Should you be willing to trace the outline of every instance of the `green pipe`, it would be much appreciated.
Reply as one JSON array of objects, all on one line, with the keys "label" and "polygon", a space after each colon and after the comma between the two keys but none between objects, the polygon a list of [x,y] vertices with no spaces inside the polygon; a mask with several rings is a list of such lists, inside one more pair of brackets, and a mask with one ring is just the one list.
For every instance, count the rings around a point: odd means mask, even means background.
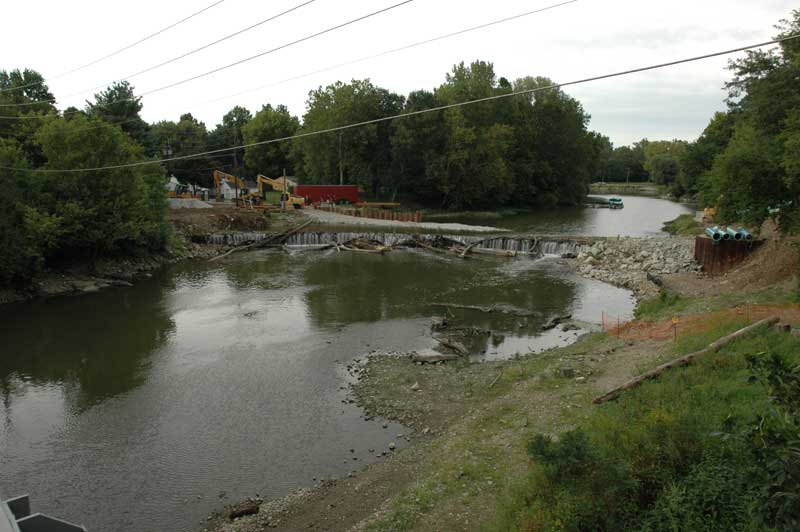
[{"label": "green pipe", "polygon": [[741,235],[743,240],[752,240],[753,238],[752,234],[742,227],[739,227],[737,232]]},{"label": "green pipe", "polygon": [[743,239],[743,235],[739,232],[730,227],[727,227],[726,232],[729,237],[729,238],[733,238],[734,240],[738,241]]},{"label": "green pipe", "polygon": [[712,228],[706,228],[706,230],[705,230],[708,235],[715,243],[720,241],[723,237],[723,235],[716,226]]}]

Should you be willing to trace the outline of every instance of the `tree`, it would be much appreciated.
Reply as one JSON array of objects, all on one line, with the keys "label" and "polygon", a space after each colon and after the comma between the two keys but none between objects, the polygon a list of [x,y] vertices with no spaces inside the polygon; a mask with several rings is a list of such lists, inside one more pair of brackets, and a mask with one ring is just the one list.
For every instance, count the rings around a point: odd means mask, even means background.
[{"label": "tree", "polygon": [[725,150],[733,134],[736,117],[736,112],[716,113],[700,137],[694,142],[687,145],[686,149],[680,156],[680,173],[675,191],[678,196],[688,193],[695,194],[700,191],[701,182],[705,180],[706,175],[711,169],[717,156]]},{"label": "tree", "polygon": [[94,95],[95,99],[94,103],[86,101],[86,112],[89,116],[102,119],[114,124],[118,124],[124,132],[131,136],[134,140],[146,148],[148,155],[154,155],[156,147],[148,144],[148,124],[139,116],[142,108],[141,98],[134,95],[134,87],[127,81],[115,82],[107,89]]},{"label": "tree", "polygon": [[[390,163],[392,124],[382,123],[367,125],[337,132],[298,139],[293,148],[298,173],[306,175],[311,182],[322,183],[340,182],[357,184],[376,195],[391,175]],[[397,114],[402,110],[403,98],[373,84],[367,79],[345,83],[339,82],[310,92],[302,127],[299,132],[319,131],[344,125],[362,122]]]},{"label": "tree", "polygon": [[[441,203],[441,196],[436,187],[435,174],[429,170],[444,149],[446,137],[442,111],[409,116],[395,121],[392,136],[390,140],[391,146],[393,197],[396,192],[414,200],[429,203]],[[403,112],[407,114],[436,107],[438,103],[435,94],[429,91],[420,90],[410,93],[406,101]]]},{"label": "tree", "polygon": [[679,173],[679,161],[686,149],[688,142],[676,139],[671,141],[643,141],[644,156],[645,154],[644,168],[648,173],[651,181],[657,184],[666,185],[672,185],[676,180]]},{"label": "tree", "polygon": [[[300,127],[299,119],[291,114],[286,106],[280,105],[273,107],[269,104],[264,106],[242,129],[244,143],[249,144],[287,137],[294,135]],[[288,175],[294,175],[294,165],[290,156],[291,146],[290,140],[248,147],[245,151],[245,160],[248,166],[255,173],[261,174],[274,178],[280,176],[286,170]]]},{"label": "tree", "polygon": [[[162,249],[166,239],[164,172],[159,164],[109,169],[104,171],[53,172],[36,176],[40,192],[33,205],[57,225],[52,231],[58,236],[48,255],[69,258],[87,258],[117,253],[128,254]],[[60,119],[51,121],[37,132],[36,139],[48,161],[44,168],[53,170],[118,165],[141,161],[144,157],[143,149],[118,128],[100,119],[76,116],[69,120]]]},{"label": "tree", "polygon": [[[222,123],[217,125],[215,129],[208,134],[208,148],[211,150],[241,145],[244,140],[243,130],[252,118],[250,111],[243,107],[239,106],[234,106],[230,111],[223,116]],[[230,151],[231,157],[231,172],[237,174],[244,173],[245,153],[245,149],[234,149]]]},{"label": "tree", "polygon": [[55,115],[56,110],[53,104],[54,99],[42,77],[38,72],[28,69],[21,71],[17,69],[9,72],[0,69],[0,104],[2,104],[2,115],[10,117],[19,117],[23,119],[6,119],[0,120],[0,138],[14,139],[21,147],[27,159],[34,164],[42,164],[44,161],[38,148],[32,140],[38,128],[45,123],[47,119],[30,119],[35,116]]},{"label": "tree", "polygon": [[[163,121],[153,125],[150,134],[150,145],[154,147],[154,154],[158,157],[179,157],[208,151],[208,135],[205,125],[194,118],[189,112],[180,117],[179,122]],[[204,186],[211,186],[212,163],[208,158],[197,158],[172,161],[166,163],[167,171],[183,182],[198,184]],[[218,160],[222,155],[214,155]]]},{"label": "tree", "polygon": [[0,139],[0,166],[22,169],[18,171],[4,170],[0,171],[0,188],[3,192],[0,196],[0,285],[18,283],[25,280],[43,268],[45,255],[54,243],[58,219],[41,213],[36,206],[37,190],[37,182],[27,170],[30,166],[19,143],[12,139]]}]

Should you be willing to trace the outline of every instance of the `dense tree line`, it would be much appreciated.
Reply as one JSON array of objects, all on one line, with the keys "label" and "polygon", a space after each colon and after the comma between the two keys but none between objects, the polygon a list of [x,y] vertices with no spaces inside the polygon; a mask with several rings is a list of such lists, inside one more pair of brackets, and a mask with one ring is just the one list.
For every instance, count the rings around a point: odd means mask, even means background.
[{"label": "dense tree line", "polygon": [[[696,196],[701,205],[717,207],[721,220],[758,223],[771,213],[781,213],[784,229],[798,229],[797,213],[800,206],[800,41],[784,41],[778,49],[748,51],[745,58],[729,63],[734,78],[725,85],[728,91],[727,110],[716,114],[696,141],[642,142],[633,146],[637,160],[651,181],[669,186],[675,196]],[[800,33],[800,10],[795,10],[791,19],[780,21],[778,38]]]}]

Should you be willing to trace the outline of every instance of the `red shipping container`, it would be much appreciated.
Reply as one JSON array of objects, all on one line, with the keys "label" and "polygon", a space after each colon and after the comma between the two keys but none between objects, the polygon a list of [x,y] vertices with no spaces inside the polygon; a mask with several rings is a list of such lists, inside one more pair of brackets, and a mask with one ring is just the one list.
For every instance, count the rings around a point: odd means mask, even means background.
[{"label": "red shipping container", "polygon": [[347,201],[353,204],[360,203],[359,188],[357,185],[296,185],[293,191],[294,194],[306,198],[310,203],[331,202],[338,203],[343,201]]}]

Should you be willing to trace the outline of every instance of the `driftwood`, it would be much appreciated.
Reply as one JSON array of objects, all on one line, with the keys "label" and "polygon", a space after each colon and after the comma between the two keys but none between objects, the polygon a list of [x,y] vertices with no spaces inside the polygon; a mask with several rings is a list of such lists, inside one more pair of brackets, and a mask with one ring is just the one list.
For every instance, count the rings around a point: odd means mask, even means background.
[{"label": "driftwood", "polygon": [[457,360],[460,358],[460,355],[450,354],[442,354],[438,353],[430,354],[423,354],[413,353],[411,357],[412,362],[429,363],[433,363]]},{"label": "driftwood", "polygon": [[437,337],[433,337],[435,341],[436,341],[444,347],[452,350],[462,356],[465,356],[469,354],[469,352],[465,346],[458,342],[454,340],[445,339]]},{"label": "driftwood", "polygon": [[209,259],[209,262],[214,262],[230,255],[234,253],[244,251],[255,248],[265,248],[273,246],[276,244],[281,245],[289,238],[314,222],[313,220],[310,220],[305,223],[297,227],[287,231],[273,235],[262,240],[235,247],[223,254]]},{"label": "driftwood", "polygon": [[314,220],[309,220],[299,226],[282,233],[272,236],[257,243],[257,247],[267,247],[272,244],[283,244],[292,236],[298,233],[310,225],[314,223]]},{"label": "driftwood", "polygon": [[510,257],[515,257],[518,253],[515,251],[507,250],[503,250],[488,248],[483,248],[477,247],[470,251],[474,254],[478,254],[495,256]]},{"label": "driftwood", "polygon": [[466,258],[466,255],[471,251],[473,247],[475,247],[477,243],[473,243],[468,246],[460,253],[460,257],[462,258]]},{"label": "driftwood", "polygon": [[623,391],[631,389],[650,379],[657,377],[669,369],[687,365],[695,358],[711,353],[718,352],[721,348],[735,340],[761,327],[772,325],[779,321],[779,317],[771,317],[755,323],[719,339],[705,348],[659,366],[653,370],[639,376],[593,400],[593,404],[599,404],[616,399]]},{"label": "driftwood", "polygon": [[493,305],[489,306],[467,305],[443,303],[434,302],[430,304],[433,307],[445,308],[449,311],[452,309],[475,310],[484,313],[497,313],[516,316],[519,317],[533,317],[541,315],[538,312],[515,308],[507,305]]}]

